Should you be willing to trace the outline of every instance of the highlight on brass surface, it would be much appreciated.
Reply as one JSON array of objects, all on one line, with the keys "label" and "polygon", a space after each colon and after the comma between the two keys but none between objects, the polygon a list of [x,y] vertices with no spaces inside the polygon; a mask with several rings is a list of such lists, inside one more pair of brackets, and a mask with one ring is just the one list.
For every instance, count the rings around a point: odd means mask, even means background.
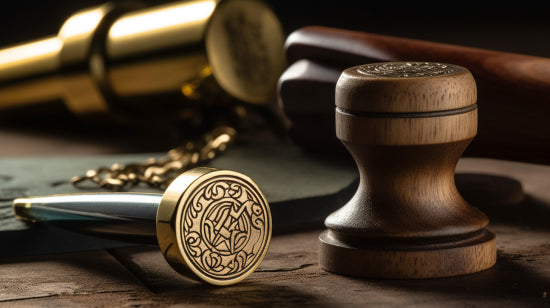
[{"label": "highlight on brass surface", "polygon": [[137,115],[150,119],[155,113],[171,119],[184,113],[180,111],[197,102],[221,102],[225,100],[257,104],[267,102],[275,97],[276,83],[284,68],[283,48],[284,36],[281,24],[271,8],[261,0],[183,0],[147,7],[141,4],[122,2],[109,3],[75,12],[62,26],[59,34],[0,50],[0,117],[5,109],[12,113],[25,107],[25,116],[47,109],[63,107],[76,115],[102,119],[109,115],[108,120],[117,120],[124,124]]},{"label": "highlight on brass surface", "polygon": [[[226,285],[235,283],[245,278],[257,268],[267,252],[271,236],[271,213],[265,198],[255,183],[246,176],[232,171],[197,168],[187,176],[178,178],[171,184],[161,202],[157,217],[157,231],[160,248],[175,269],[184,272],[190,271],[201,279],[215,285]],[[165,219],[175,214],[175,219]]]},{"label": "highlight on brass surface", "polygon": [[114,240],[151,245],[158,244],[165,259],[180,274],[199,281],[215,285],[229,285],[234,284],[246,278],[260,265],[268,250],[271,238],[272,226],[270,209],[266,199],[256,184],[245,175],[233,171],[199,167],[185,172],[175,179],[164,194],[148,193],[89,193],[43,196],[20,198],[13,201],[13,210],[16,217],[24,221],[45,223],[72,231]]}]

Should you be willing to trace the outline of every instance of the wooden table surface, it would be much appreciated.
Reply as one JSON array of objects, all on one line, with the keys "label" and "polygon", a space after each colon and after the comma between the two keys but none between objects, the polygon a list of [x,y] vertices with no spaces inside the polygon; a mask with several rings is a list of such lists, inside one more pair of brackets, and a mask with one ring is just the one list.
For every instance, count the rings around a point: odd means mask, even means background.
[{"label": "wooden table surface", "polygon": [[[498,260],[493,268],[479,273],[453,278],[418,280],[385,280],[348,277],[329,273],[319,267],[317,259],[318,236],[323,228],[312,228],[274,234],[268,254],[258,270],[239,284],[226,287],[214,287],[195,282],[179,275],[168,266],[157,247],[134,246],[64,253],[0,258],[0,307],[141,307],[160,306],[193,307],[245,306],[280,307],[346,307],[350,306],[383,307],[550,307],[550,166],[484,159],[463,158],[457,168],[457,181],[473,183],[470,190],[463,191],[473,203],[491,218],[490,228],[497,236]],[[12,148],[12,156],[26,154],[32,157],[32,153]],[[515,191],[517,182],[521,184],[523,195]],[[5,148],[3,156],[10,156],[10,150]],[[91,154],[105,153],[100,150]],[[49,154],[55,155],[57,151],[53,150]],[[476,193],[478,187],[483,193]]]},{"label": "wooden table surface", "polygon": [[151,247],[133,247],[55,255],[2,259],[0,266],[0,305],[19,307],[43,306],[50,307],[144,307],[159,305],[190,307],[244,306],[283,307],[287,306],[344,307],[350,306],[409,307],[550,307],[550,232],[546,230],[535,230],[526,227],[495,224],[490,227],[498,237],[498,262],[492,269],[476,274],[452,278],[421,280],[386,280],[362,279],[342,276],[322,271],[317,262],[318,230],[275,236],[267,256],[257,271],[241,283],[226,287],[212,287],[191,281],[177,274],[167,265],[157,248]]}]

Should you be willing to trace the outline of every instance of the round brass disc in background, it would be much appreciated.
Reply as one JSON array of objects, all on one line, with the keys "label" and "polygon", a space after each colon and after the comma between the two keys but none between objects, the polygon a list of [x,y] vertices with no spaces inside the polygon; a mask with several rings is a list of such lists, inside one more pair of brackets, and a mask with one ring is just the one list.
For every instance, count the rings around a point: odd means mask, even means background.
[{"label": "round brass disc in background", "polygon": [[285,67],[285,59],[283,53],[283,47],[285,36],[280,21],[267,4],[261,1],[245,0],[233,0],[220,3],[213,15],[206,30],[205,39],[206,52],[214,77],[225,91],[237,98],[250,103],[264,103],[276,96],[276,86],[278,79]]}]

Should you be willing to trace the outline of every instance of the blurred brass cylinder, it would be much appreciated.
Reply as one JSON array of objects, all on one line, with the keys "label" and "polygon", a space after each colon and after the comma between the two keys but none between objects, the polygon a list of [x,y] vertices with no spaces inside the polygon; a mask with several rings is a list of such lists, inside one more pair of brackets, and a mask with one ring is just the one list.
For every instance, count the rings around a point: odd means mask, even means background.
[{"label": "blurred brass cylinder", "polygon": [[125,122],[145,116],[175,117],[190,103],[215,102],[223,99],[236,100],[254,104],[266,103],[274,98],[277,81],[284,68],[283,48],[284,34],[278,18],[268,6],[259,0],[186,0],[148,7],[138,3],[109,3],[77,12],[64,23],[57,35],[0,50],[0,115],[43,115],[63,107],[76,115],[96,119],[105,119]]}]

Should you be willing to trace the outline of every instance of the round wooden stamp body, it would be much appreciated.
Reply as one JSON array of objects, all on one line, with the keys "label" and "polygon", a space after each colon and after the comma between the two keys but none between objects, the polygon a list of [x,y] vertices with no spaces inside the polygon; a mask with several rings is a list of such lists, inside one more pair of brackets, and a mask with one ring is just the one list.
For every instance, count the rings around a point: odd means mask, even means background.
[{"label": "round wooden stamp body", "polygon": [[493,266],[496,261],[496,243],[494,234],[487,230],[488,218],[481,212],[467,203],[457,190],[454,180],[455,167],[460,157],[477,132],[477,96],[475,80],[466,68],[448,64],[424,62],[387,62],[352,67],[342,73],[336,87],[336,134],[355,159],[360,175],[360,186],[353,198],[343,207],[330,215],[325,222],[327,229],[320,237],[320,265],[328,271],[353,276],[385,278],[429,278],[454,276],[477,272]]}]

